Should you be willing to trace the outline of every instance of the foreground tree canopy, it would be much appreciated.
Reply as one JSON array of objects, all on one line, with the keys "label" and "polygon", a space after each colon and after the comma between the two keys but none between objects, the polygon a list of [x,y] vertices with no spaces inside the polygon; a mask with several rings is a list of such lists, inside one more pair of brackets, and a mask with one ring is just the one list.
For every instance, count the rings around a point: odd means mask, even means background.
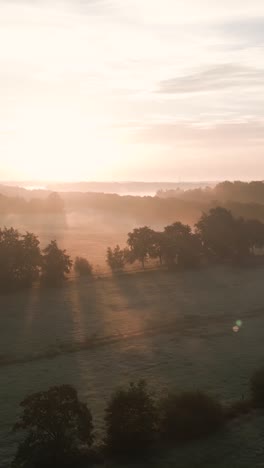
[{"label": "foreground tree canopy", "polygon": [[147,455],[155,456],[155,461],[161,450],[186,444],[190,441],[205,438],[225,429],[228,422],[264,407],[264,368],[259,368],[250,378],[250,399],[237,399],[225,405],[209,394],[197,390],[181,392],[169,391],[158,394],[152,391],[145,381],[140,381],[121,387],[114,391],[108,400],[104,412],[104,425],[99,432],[94,431],[92,415],[86,404],[79,400],[76,390],[70,385],[55,386],[46,391],[31,394],[21,402],[21,413],[13,430],[21,432],[24,438],[18,447],[12,466],[16,468],[87,468],[97,466],[117,466],[112,461],[124,461],[125,465],[138,457],[141,463]]},{"label": "foreground tree canopy", "polygon": [[137,451],[146,450],[153,442],[156,436],[158,420],[158,415],[155,401],[145,382],[141,381],[136,384],[132,383],[126,388],[120,388],[113,394],[106,408],[105,413],[106,435],[105,441],[108,451],[113,454],[125,455],[131,457],[135,456]]},{"label": "foreground tree canopy", "polygon": [[23,410],[18,422],[14,425],[14,431],[23,431],[26,435],[24,441],[20,444],[14,461],[13,466],[17,468],[46,468],[49,466],[54,467],[73,467],[80,461],[81,455],[80,448],[88,450],[93,441],[93,427],[92,416],[86,405],[79,400],[75,389],[68,385],[57,386],[52,387],[47,391],[36,393],[31,395],[21,402],[21,406]]}]

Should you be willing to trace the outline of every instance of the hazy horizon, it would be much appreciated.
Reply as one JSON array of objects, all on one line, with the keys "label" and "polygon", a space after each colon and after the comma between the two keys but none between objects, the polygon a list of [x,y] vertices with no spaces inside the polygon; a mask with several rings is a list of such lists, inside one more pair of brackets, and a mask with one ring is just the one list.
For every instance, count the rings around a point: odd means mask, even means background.
[{"label": "hazy horizon", "polygon": [[0,0],[0,39],[5,46],[0,51],[0,98],[2,104],[0,110],[0,179],[11,180],[45,179],[49,181],[107,180],[190,180],[259,179],[264,169],[263,147],[264,139],[263,83],[264,69],[262,62],[264,34],[264,3],[259,0],[244,1],[188,0],[183,4],[178,0],[85,0],[78,2],[71,0],[60,1],[28,0],[14,1]]}]

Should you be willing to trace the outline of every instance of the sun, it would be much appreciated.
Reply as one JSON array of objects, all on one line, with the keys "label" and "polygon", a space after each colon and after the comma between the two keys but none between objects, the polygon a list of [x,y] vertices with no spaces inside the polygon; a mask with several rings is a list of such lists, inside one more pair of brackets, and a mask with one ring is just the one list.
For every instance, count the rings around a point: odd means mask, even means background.
[{"label": "sun", "polygon": [[85,129],[76,122],[71,125],[54,125],[42,125],[38,122],[30,128],[26,125],[16,131],[6,149],[9,161],[9,166],[20,180],[68,181],[85,180],[112,180],[118,172],[120,164],[124,167],[126,162],[123,156],[126,150],[111,134],[102,135],[99,130],[87,125]]}]

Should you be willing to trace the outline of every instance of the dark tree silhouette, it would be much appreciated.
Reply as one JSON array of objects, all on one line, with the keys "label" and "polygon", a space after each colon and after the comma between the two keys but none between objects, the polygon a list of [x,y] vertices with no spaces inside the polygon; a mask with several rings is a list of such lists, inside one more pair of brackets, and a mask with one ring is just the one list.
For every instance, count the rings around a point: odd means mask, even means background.
[{"label": "dark tree silhouette", "polygon": [[245,234],[247,238],[250,247],[251,253],[254,253],[254,249],[257,248],[263,248],[264,246],[264,225],[261,221],[253,219],[251,220],[246,220],[244,226]]},{"label": "dark tree silhouette", "polygon": [[131,262],[138,260],[141,262],[143,269],[145,266],[145,262],[149,257],[153,256],[154,250],[154,231],[146,226],[145,227],[135,228],[132,232],[128,233],[128,238],[127,243],[129,247],[130,251],[130,256]]},{"label": "dark tree silhouette", "polygon": [[22,431],[27,434],[24,440],[19,446],[13,464],[17,468],[22,468],[70,467],[75,468],[78,464],[78,460],[83,458],[81,448],[88,450],[93,441],[93,429],[92,416],[86,405],[79,400],[75,389],[68,385],[57,386],[52,387],[47,391],[36,393],[29,396],[24,400],[20,404],[23,410],[22,414],[14,427],[14,431]]},{"label": "dark tree silhouette", "polygon": [[164,242],[163,249],[166,262],[170,267],[176,264],[182,267],[193,266],[198,264],[200,259],[201,253],[201,243],[198,235],[192,233],[190,226],[183,224],[179,222],[176,222],[164,228]]},{"label": "dark tree silhouette", "polygon": [[64,210],[64,203],[62,199],[58,193],[54,192],[50,193],[52,194],[49,194],[45,202],[46,208],[47,211],[49,212],[62,213]]},{"label": "dark tree silhouette", "polygon": [[165,232],[161,232],[153,231],[152,239],[152,243],[150,251],[150,256],[153,258],[158,258],[161,266],[163,262],[166,250],[166,239],[164,233]]},{"label": "dark tree silhouette", "polygon": [[201,218],[196,225],[197,231],[199,234],[203,244],[204,250],[208,257],[216,259],[217,261],[236,260],[246,257],[249,253],[249,242],[244,228],[245,224],[243,218],[235,219],[231,212],[221,207],[216,207],[218,208],[211,209],[208,214],[203,214]]},{"label": "dark tree silhouette", "polygon": [[28,232],[24,235],[20,234],[17,230],[4,228],[2,231],[0,228],[0,261],[1,265],[0,274],[0,291],[8,291],[31,286],[33,281],[38,277],[41,261],[41,256],[38,238],[33,234]]},{"label": "dark tree silhouette", "polygon": [[158,418],[156,404],[154,399],[144,381],[140,381],[138,384],[132,383],[126,388],[120,389],[114,393],[107,406],[105,415],[106,431],[106,437],[105,441],[107,450],[112,454],[118,456],[124,456],[133,457],[138,455],[144,450],[148,449],[155,439],[156,435]]},{"label": "dark tree silhouette", "polygon": [[60,250],[55,239],[43,250],[42,265],[42,272],[43,278],[45,282],[51,285],[56,285],[65,279],[65,274],[68,274],[70,271],[72,266],[72,262],[69,255],[68,257],[65,250]]},{"label": "dark tree silhouette", "polygon": [[126,252],[123,248],[122,250],[119,245],[115,245],[117,246],[113,248],[108,247],[106,255],[106,260],[108,265],[111,269],[114,272],[123,270],[126,262]]},{"label": "dark tree silhouette", "polygon": [[250,387],[252,399],[255,406],[255,407],[260,408],[264,408],[264,367],[262,367],[255,371],[251,378],[250,383]]},{"label": "dark tree silhouette", "polygon": [[76,257],[74,264],[74,269],[76,273],[80,276],[89,276],[91,277],[93,273],[93,268],[92,266],[86,258],[78,257]]}]

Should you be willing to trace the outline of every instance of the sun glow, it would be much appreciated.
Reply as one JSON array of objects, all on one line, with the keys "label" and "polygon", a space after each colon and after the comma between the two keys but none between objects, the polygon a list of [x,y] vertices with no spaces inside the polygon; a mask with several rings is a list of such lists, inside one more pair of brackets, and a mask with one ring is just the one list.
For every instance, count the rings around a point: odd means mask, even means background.
[{"label": "sun glow", "polygon": [[80,128],[80,120],[71,120],[67,122],[63,121],[63,115],[62,114],[57,117],[59,123],[57,124],[54,117],[49,120],[47,116],[44,122],[35,122],[34,126],[21,125],[21,127],[15,131],[11,142],[6,145],[5,152],[8,156],[9,164],[16,168],[16,177],[20,179],[43,180],[75,180],[104,178],[111,179],[111,172],[117,168],[122,155],[122,146],[109,135],[101,135],[97,129],[88,125],[84,128]]}]

